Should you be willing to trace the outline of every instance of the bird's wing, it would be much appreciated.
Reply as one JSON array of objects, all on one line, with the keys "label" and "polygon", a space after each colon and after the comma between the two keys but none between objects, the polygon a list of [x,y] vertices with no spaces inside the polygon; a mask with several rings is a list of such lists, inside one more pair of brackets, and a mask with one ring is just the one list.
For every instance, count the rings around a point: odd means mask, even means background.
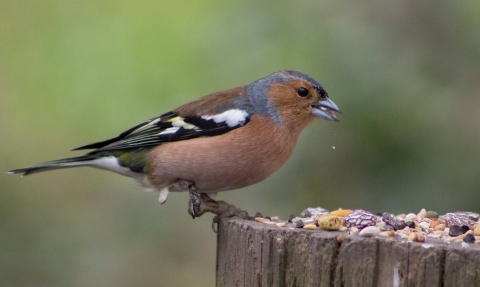
[{"label": "bird's wing", "polygon": [[190,139],[199,137],[214,136],[220,135],[245,125],[249,122],[251,115],[252,114],[241,108],[233,108],[229,105],[223,105],[223,108],[218,106],[214,109],[203,109],[203,115],[193,115],[187,111],[188,106],[199,104],[201,108],[202,102],[193,102],[178,109],[141,123],[125,131],[118,136],[104,141],[88,144],[72,150],[93,149],[97,149],[93,152],[109,150],[127,149],[158,145],[163,143]]}]

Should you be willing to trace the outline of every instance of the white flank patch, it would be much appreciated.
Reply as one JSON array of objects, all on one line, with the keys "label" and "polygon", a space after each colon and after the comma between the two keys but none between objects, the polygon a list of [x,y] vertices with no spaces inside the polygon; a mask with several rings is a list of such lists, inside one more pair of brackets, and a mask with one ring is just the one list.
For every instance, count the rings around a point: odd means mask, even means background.
[{"label": "white flank patch", "polygon": [[118,162],[117,158],[113,156],[109,156],[107,157],[101,157],[92,161],[90,165],[93,167],[110,171],[126,176],[133,177],[137,176],[136,177],[140,176],[140,174],[132,172],[131,170],[125,167],[121,166]]},{"label": "white flank patch", "polygon": [[107,170],[121,174],[127,175],[125,174],[129,171],[131,171],[127,168],[119,165],[117,158],[113,156],[108,156],[110,157],[101,157],[97,159],[96,159],[90,164],[93,166],[98,168]]},{"label": "white flank patch", "polygon": [[239,125],[245,123],[248,113],[245,111],[238,109],[231,109],[233,110],[228,110],[220,114],[208,116],[202,116],[202,118],[206,120],[210,120],[213,119],[216,123],[220,123],[224,122],[230,127],[234,127]]},{"label": "white flank patch", "polygon": [[88,164],[89,166],[100,169],[106,170],[125,176],[130,177],[134,179],[143,186],[145,190],[149,192],[158,191],[158,189],[151,184],[145,174],[141,173],[134,172],[127,168],[120,165],[117,158],[113,156],[109,156],[107,157],[103,157],[96,159]]},{"label": "white flank patch", "polygon": [[159,133],[158,135],[171,134],[172,134],[178,131],[179,129],[179,127],[170,127],[172,128],[167,128],[167,129]]}]

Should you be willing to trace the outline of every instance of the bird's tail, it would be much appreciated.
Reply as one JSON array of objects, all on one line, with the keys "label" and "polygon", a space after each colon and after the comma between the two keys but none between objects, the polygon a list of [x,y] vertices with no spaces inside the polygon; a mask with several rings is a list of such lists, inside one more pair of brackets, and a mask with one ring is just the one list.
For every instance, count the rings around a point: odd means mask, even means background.
[{"label": "bird's tail", "polygon": [[92,165],[93,161],[100,157],[97,155],[88,154],[84,155],[75,157],[67,158],[41,163],[37,165],[13,170],[6,172],[12,174],[23,174],[22,176],[30,175],[30,174],[42,172],[51,170],[69,168],[75,167]]}]

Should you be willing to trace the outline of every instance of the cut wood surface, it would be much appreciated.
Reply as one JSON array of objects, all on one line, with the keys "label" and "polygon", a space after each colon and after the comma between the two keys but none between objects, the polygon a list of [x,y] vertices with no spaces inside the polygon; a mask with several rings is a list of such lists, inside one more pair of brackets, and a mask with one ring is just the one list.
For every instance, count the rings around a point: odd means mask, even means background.
[{"label": "cut wood surface", "polygon": [[219,224],[217,250],[217,286],[375,286],[480,286],[480,244],[473,243],[464,248],[460,242],[447,244],[438,240],[424,243],[410,242],[396,238],[390,238],[350,236],[344,238],[341,244],[336,241],[341,232],[329,232],[319,229],[312,231],[301,229],[282,228],[261,223],[239,219],[222,219]]}]

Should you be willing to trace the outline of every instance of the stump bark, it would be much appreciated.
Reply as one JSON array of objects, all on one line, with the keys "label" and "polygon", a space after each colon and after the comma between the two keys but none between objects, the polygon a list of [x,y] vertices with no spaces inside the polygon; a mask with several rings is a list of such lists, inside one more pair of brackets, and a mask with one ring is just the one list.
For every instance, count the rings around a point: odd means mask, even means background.
[{"label": "stump bark", "polygon": [[320,230],[310,231],[302,229],[281,228],[260,223],[238,219],[222,219],[219,224],[217,248],[217,263],[216,286],[223,286],[347,286],[480,286],[480,244],[473,243],[463,248],[460,242],[447,244],[438,240],[424,243],[409,242],[395,238],[381,238],[375,237],[367,238],[356,236],[346,237],[341,244],[336,241],[341,232],[329,232]]}]

